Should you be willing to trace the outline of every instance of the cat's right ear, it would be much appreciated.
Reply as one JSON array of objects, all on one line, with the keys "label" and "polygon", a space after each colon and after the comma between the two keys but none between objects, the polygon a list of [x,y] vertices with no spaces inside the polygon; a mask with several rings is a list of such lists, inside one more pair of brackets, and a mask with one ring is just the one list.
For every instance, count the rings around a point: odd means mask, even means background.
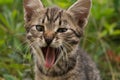
[{"label": "cat's right ear", "polygon": [[39,12],[45,8],[43,6],[41,0],[25,0],[23,1],[24,13],[24,18],[26,22],[30,21],[33,14],[37,14],[35,13]]}]

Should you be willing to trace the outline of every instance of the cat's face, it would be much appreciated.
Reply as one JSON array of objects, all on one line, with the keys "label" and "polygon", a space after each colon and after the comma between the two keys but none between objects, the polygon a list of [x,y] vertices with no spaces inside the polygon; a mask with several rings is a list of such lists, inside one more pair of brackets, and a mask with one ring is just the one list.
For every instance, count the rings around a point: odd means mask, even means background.
[{"label": "cat's face", "polygon": [[[29,43],[31,47],[33,52],[41,62],[40,62],[42,65],[45,64],[45,67],[50,68],[55,64],[61,59],[66,59],[66,61],[71,54],[72,56],[72,51],[74,51],[76,47],[79,43],[80,36],[82,35],[83,31],[83,27],[87,19],[86,19],[88,15],[89,10],[87,7],[91,8],[90,7],[90,2],[91,1],[87,0],[89,2],[86,2],[87,4],[88,5],[84,7],[80,10],[82,10],[85,8],[86,8],[85,11],[81,12],[82,13],[78,12],[74,13],[73,14],[74,10],[73,8],[70,8],[70,10],[63,10],[55,7],[53,8],[43,8],[42,4],[38,1],[40,0],[24,0],[24,6],[26,13],[25,12],[26,27],[25,25],[27,32],[27,38]],[[75,7],[76,9],[78,9],[76,6]],[[77,5],[79,4],[74,4]],[[79,13],[79,15],[77,14]],[[89,3],[89,6],[88,4]],[[84,12],[84,15],[83,13]]]},{"label": "cat's face", "polygon": [[28,40],[30,40],[30,42],[35,42],[41,47],[46,47],[50,46],[48,47],[58,48],[64,46],[64,45],[68,47],[74,47],[74,45],[78,44],[79,40],[79,36],[81,35],[80,32],[78,34],[79,29],[78,31],[79,27],[74,23],[73,24],[73,20],[72,18],[69,14],[62,10],[57,8],[48,8],[39,13],[36,14],[38,15],[33,15],[33,17],[29,24],[28,28],[29,28],[27,35]]}]

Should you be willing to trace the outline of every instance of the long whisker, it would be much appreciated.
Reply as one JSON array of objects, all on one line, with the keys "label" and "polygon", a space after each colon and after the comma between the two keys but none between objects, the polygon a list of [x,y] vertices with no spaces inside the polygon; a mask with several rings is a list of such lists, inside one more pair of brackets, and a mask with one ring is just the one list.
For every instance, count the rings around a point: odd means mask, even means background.
[{"label": "long whisker", "polygon": [[64,58],[63,52],[61,48],[62,47],[57,48],[61,51],[60,52],[58,59],[57,60],[56,59],[55,66],[63,55]]},{"label": "long whisker", "polygon": [[[68,54],[66,49],[62,44],[61,49],[63,53],[63,55],[64,61],[68,61]],[[68,65],[66,62],[66,67],[67,69]]]},{"label": "long whisker", "polygon": [[62,47],[63,51],[64,52],[66,61],[68,61],[68,54],[66,49],[63,45]]},{"label": "long whisker", "polygon": [[[23,54],[24,53],[23,50],[21,50],[22,47],[24,49],[27,51],[25,53],[27,53],[29,50],[28,50],[28,46],[25,46],[26,43],[27,43],[27,41],[24,41],[24,42],[17,46],[16,47],[12,48],[15,52],[17,52],[19,55],[23,57]],[[23,45],[24,45],[24,46]]]},{"label": "long whisker", "polygon": [[18,48],[19,47],[23,47],[23,45],[24,45],[29,41],[25,40],[24,42],[20,43],[20,45],[16,47]]},{"label": "long whisker", "polygon": [[37,56],[40,56],[42,60],[41,62],[43,62],[42,65],[44,63],[45,59],[44,61],[44,56],[41,54],[42,52],[39,46],[39,43],[38,45],[35,41],[33,45],[32,46],[32,47],[34,50]]},{"label": "long whisker", "polygon": [[74,49],[71,45],[66,42],[63,42],[63,44],[69,51],[70,49],[70,51]]},{"label": "long whisker", "polygon": [[63,48],[62,44],[61,47],[60,47],[62,55],[63,55],[63,59],[65,59]]}]

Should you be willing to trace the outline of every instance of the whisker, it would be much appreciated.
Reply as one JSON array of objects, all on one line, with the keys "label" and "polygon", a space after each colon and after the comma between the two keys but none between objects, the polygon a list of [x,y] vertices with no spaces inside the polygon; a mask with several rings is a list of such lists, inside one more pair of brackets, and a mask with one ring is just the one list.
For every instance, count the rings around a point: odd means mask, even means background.
[{"label": "whisker", "polygon": [[58,58],[55,63],[55,66],[63,55],[64,57],[63,52],[61,48],[60,46],[59,49],[61,53],[60,53]]},{"label": "whisker", "polygon": [[[28,50],[28,46],[25,46],[24,44],[26,44],[27,43],[27,41],[24,41],[24,42],[17,46],[16,47],[12,48],[15,52],[19,53],[20,56],[23,56],[24,55],[23,53],[24,53],[23,50],[21,50],[21,48],[25,49],[26,51],[25,53],[27,53],[27,51],[30,51]],[[24,46],[23,46],[24,45]]]},{"label": "whisker", "polygon": [[64,47],[61,46],[60,48],[62,52],[63,58],[64,59],[65,59],[64,52],[62,48]]},{"label": "whisker", "polygon": [[34,50],[37,56],[40,56],[42,60],[43,61],[40,61],[44,63],[45,59],[44,61],[44,55],[43,57],[42,52],[40,48],[38,43],[34,42],[34,45],[33,43],[32,47]]},{"label": "whisker", "polygon": [[23,45],[25,45],[28,41],[26,39],[25,41],[21,43],[18,47],[23,47]]},{"label": "whisker", "polygon": [[[61,49],[63,52],[63,59],[64,57],[63,61],[68,61],[68,54],[66,49],[62,44]],[[68,64],[66,64],[66,69],[68,66]]]},{"label": "whisker", "polygon": [[63,42],[63,44],[69,51],[70,49],[70,51],[74,49],[71,45],[66,42]]},{"label": "whisker", "polygon": [[66,49],[63,45],[62,47],[64,54],[65,52],[65,58],[67,62],[68,60],[68,55],[67,57],[68,54]]}]

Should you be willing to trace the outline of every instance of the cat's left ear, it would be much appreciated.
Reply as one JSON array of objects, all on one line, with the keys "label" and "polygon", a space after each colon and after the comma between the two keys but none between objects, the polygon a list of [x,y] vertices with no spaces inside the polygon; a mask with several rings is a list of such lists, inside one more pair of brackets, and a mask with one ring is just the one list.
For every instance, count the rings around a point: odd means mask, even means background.
[{"label": "cat's left ear", "polygon": [[91,8],[91,0],[77,0],[77,2],[72,5],[67,11],[71,14],[77,23],[79,27],[83,28],[85,25],[87,21],[88,16]]},{"label": "cat's left ear", "polygon": [[41,0],[23,0],[24,14],[24,18],[26,22],[30,21],[33,14],[34,14],[44,9],[43,5],[42,4]]}]

